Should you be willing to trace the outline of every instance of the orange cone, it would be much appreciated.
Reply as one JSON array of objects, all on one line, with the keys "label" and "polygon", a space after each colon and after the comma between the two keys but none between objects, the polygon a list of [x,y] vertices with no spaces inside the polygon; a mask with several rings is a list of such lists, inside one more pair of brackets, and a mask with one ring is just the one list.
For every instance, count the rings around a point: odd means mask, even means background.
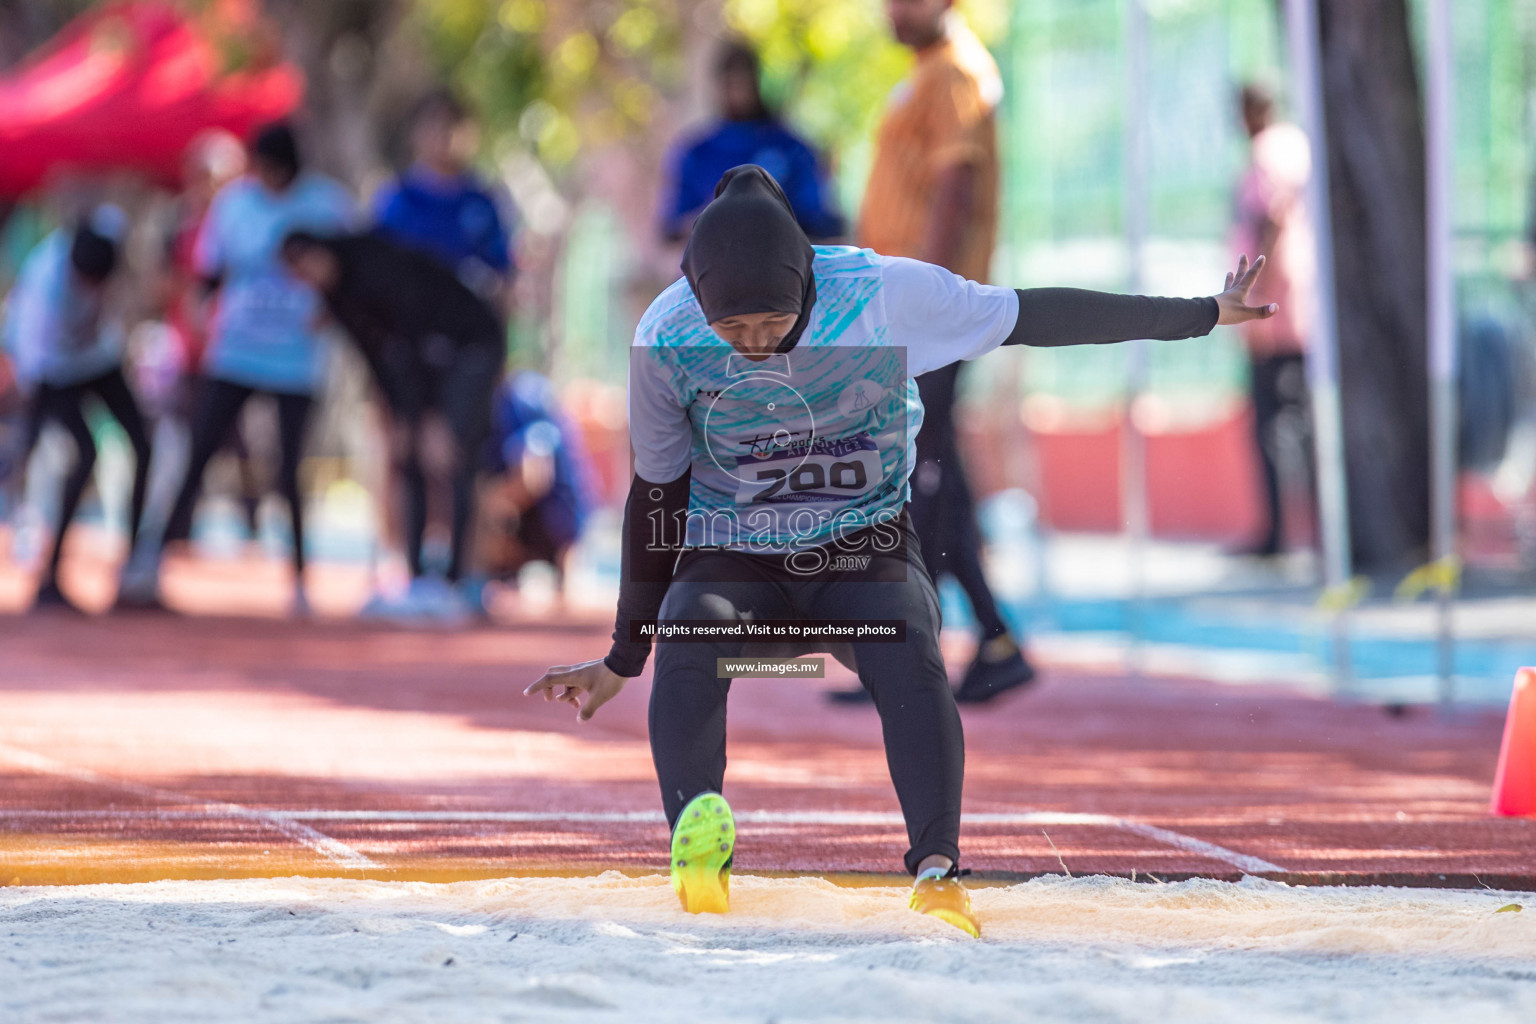
[{"label": "orange cone", "polygon": [[1536,816],[1536,668],[1521,668],[1516,675],[1499,757],[1489,812],[1497,816]]}]

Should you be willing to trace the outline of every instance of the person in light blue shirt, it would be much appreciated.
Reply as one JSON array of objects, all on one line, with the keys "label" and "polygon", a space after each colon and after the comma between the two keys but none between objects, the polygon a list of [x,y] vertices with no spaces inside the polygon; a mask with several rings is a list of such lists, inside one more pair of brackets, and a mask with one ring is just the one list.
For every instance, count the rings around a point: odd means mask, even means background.
[{"label": "person in light blue shirt", "polygon": [[34,608],[80,611],[59,588],[58,577],[64,536],[92,476],[97,450],[84,410],[86,400],[94,396],[120,424],[134,449],[135,470],[129,517],[130,539],[137,538],[143,511],[151,450],[145,424],[122,371],[123,331],[108,309],[107,285],[117,266],[127,218],[115,207],[102,205],[71,229],[60,228],[49,235],[28,255],[10,299],[4,326],[5,345],[12,355],[18,382],[31,401],[19,456],[24,465],[45,423],[54,421],[71,433],[77,456],[64,484],[50,550],[37,589]]},{"label": "person in light blue shirt", "polygon": [[203,372],[212,379],[271,393],[313,395],[321,387],[325,352],[315,326],[322,306],[314,290],[293,276],[278,257],[279,244],[289,232],[301,229],[329,235],[352,225],[353,199],[343,185],[321,174],[301,169],[294,134],[284,125],[263,130],[253,142],[253,173],[228,184],[214,199],[194,247],[194,271],[217,293],[217,303]]},{"label": "person in light blue shirt", "polygon": [[[318,330],[323,310],[316,292],[291,274],[278,255],[284,236],[297,229],[330,234],[352,226],[354,205],[348,191],[336,181],[304,168],[295,136],[286,124],[274,124],[260,130],[250,144],[252,173],[229,184],[216,195],[195,244],[194,269],[218,300],[203,368],[207,383],[194,418],[187,475],[165,528],[167,542],[187,539],[206,466],[228,437],[246,401],[254,394],[272,395],[277,405],[281,453],[277,485],[290,507],[296,587],[295,612],[305,614],[303,515],[297,475],[304,437],[316,393],[322,387],[326,353]],[[144,581],[135,580],[132,603],[158,604],[154,572]]]}]

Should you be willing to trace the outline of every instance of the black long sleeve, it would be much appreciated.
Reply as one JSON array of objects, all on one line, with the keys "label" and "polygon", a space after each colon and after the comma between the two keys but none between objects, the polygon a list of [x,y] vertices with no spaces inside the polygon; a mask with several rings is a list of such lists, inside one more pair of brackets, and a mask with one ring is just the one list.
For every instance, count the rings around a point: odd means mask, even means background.
[{"label": "black long sleeve", "polygon": [[1081,289],[1052,287],[1019,290],[1019,315],[1011,334],[1002,344],[1044,347],[1114,343],[1138,339],[1173,340],[1207,335],[1215,326],[1220,311],[1215,298],[1171,298],[1107,293]]},{"label": "black long sleeve", "polygon": [[622,542],[620,591],[612,647],[603,662],[617,675],[628,677],[640,676],[651,650],[652,642],[631,640],[630,622],[656,618],[668,588],[683,541],[691,478],[691,470],[670,483],[655,484],[634,476],[625,507]]}]

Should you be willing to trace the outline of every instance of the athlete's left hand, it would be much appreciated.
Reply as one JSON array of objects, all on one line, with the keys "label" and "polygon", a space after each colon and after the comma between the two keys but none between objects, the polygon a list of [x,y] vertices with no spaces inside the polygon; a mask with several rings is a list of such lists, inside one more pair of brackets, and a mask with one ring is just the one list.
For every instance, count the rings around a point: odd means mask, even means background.
[{"label": "athlete's left hand", "polygon": [[1273,316],[1278,310],[1278,304],[1272,303],[1261,306],[1248,305],[1249,294],[1267,260],[1262,254],[1250,266],[1245,254],[1239,260],[1236,272],[1227,274],[1224,291],[1215,296],[1219,311],[1217,323],[1221,325],[1233,325]]},{"label": "athlete's left hand", "polygon": [[597,709],[617,695],[622,689],[627,680],[610,670],[602,659],[579,664],[552,667],[537,681],[526,688],[523,695],[530,696],[542,693],[546,701],[556,700],[568,703],[578,709],[578,720],[589,721]]}]

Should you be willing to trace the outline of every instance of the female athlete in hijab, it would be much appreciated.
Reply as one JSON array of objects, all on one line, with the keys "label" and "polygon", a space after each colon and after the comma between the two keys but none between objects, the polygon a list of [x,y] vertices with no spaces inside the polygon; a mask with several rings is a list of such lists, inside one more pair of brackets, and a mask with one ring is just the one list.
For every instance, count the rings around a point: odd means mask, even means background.
[{"label": "female athlete in hijab", "polygon": [[1190,337],[1276,312],[1245,301],[1264,260],[1241,260],[1219,296],[1189,299],[1124,296],[1069,289],[1016,290],[973,283],[934,265],[848,247],[811,247],[772,177],[750,164],[728,172],[696,224],[682,264],[685,277],[658,296],[640,321],[631,352],[629,410],[635,474],[626,509],[621,590],[613,644],[606,658],[552,669],[524,692],[571,703],[584,721],[642,671],[654,638],[659,636],[650,705],[650,739],[667,818],[673,829],[671,880],[686,910],[726,911],[735,833],[730,810],[722,796],[730,665],[717,673],[718,661],[830,650],[856,670],[880,714],[890,771],[907,825],[913,908],[979,936],[979,927],[958,877],[963,735],[939,648],[940,609],[904,511],[922,407],[912,377],[1011,343],[1044,346]]}]

